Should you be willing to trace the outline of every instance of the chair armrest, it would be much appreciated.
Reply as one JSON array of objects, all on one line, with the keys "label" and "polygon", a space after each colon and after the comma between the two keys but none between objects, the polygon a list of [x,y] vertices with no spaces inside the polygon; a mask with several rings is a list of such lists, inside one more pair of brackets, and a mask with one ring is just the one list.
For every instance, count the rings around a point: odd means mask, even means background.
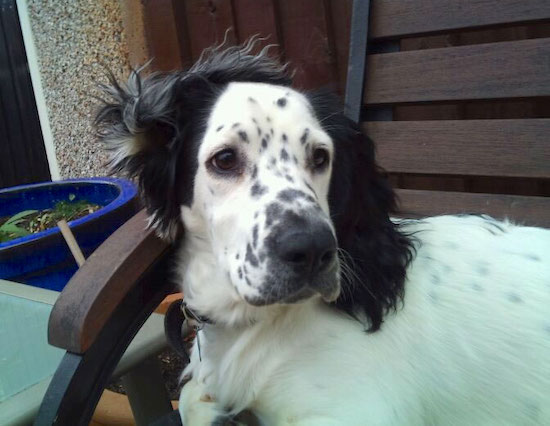
[{"label": "chair armrest", "polygon": [[146,227],[146,212],[142,210],[117,230],[90,256],[65,287],[54,306],[49,319],[48,330],[48,343],[74,353],[82,354],[90,347],[119,304],[138,282],[140,278],[154,262],[174,248],[170,244],[157,237],[154,232]]}]

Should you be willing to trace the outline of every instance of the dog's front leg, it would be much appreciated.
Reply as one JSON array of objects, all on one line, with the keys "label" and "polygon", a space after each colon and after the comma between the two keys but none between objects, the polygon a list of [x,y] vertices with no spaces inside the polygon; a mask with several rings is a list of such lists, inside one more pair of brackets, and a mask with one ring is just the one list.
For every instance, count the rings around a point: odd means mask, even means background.
[{"label": "dog's front leg", "polygon": [[209,426],[213,424],[224,415],[224,410],[206,391],[205,386],[196,379],[192,379],[183,387],[180,396],[178,409],[182,420],[183,426]]}]

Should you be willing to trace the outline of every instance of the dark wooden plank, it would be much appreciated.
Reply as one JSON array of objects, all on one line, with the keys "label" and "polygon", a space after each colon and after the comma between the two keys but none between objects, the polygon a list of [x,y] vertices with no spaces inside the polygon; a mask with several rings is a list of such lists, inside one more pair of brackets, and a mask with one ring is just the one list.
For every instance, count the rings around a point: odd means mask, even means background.
[{"label": "dark wooden plank", "polygon": [[508,218],[518,223],[534,226],[550,227],[550,197],[536,197],[509,195],[486,194],[470,193],[398,189],[397,193],[400,200],[400,209],[404,217],[422,217],[445,214],[459,214],[482,213],[501,219]]},{"label": "dark wooden plank", "polygon": [[277,9],[283,44],[285,61],[290,62],[291,69],[295,70],[294,85],[299,88],[313,88],[327,85],[336,81],[336,72],[334,54],[330,49],[330,45],[327,40],[327,24],[325,14],[327,13],[324,2],[317,0],[279,0]]},{"label": "dark wooden plank", "polygon": [[173,4],[173,0],[143,0],[143,8],[144,24],[149,56],[153,59],[152,68],[163,71],[169,71],[182,68],[183,62],[181,53],[183,48],[180,43],[178,26],[182,23],[176,21]]},{"label": "dark wooden plank", "polygon": [[237,42],[237,36],[235,32],[235,24],[233,19],[232,2],[225,0],[189,0],[185,2],[187,29],[187,33],[189,37],[190,51],[194,62],[197,60],[204,49],[222,43],[227,32],[227,45],[235,45]]},{"label": "dark wooden plank", "polygon": [[276,20],[276,16],[274,0],[233,0],[233,14],[239,43],[243,43],[251,37],[256,35],[267,39],[259,41],[254,53],[258,52],[267,45],[275,45],[269,50],[270,55],[277,56],[280,54],[280,37]]},{"label": "dark wooden plank", "polygon": [[367,104],[375,104],[480,99],[497,99],[515,97],[531,97],[550,96],[550,38],[527,40],[405,52],[370,55],[367,62],[366,85],[364,99]]},{"label": "dark wooden plank", "polygon": [[371,38],[402,37],[412,35],[433,33],[479,27],[534,22],[550,18],[550,2],[546,0],[474,0],[466,2],[462,0],[372,0],[372,15]]},{"label": "dark wooden plank", "polygon": [[550,119],[528,119],[524,120],[464,120],[371,122],[363,124],[365,131],[374,141],[377,147],[378,160],[385,169],[392,172],[403,173],[525,177],[538,178],[550,178],[550,144],[548,140],[550,133]]},{"label": "dark wooden plank", "polygon": [[75,353],[83,353],[88,349],[125,296],[130,292],[147,269],[160,257],[169,251],[170,245],[156,237],[153,231],[146,229],[147,217],[145,211],[141,211],[111,235],[86,261],[69,282],[61,294],[50,315],[48,336],[51,344]]},{"label": "dark wooden plank", "polygon": [[350,37],[350,27],[352,11],[352,0],[329,0],[330,12],[327,17],[331,20],[332,34],[332,42],[334,47],[338,82],[338,89],[340,94],[343,94],[345,90],[347,75]]}]

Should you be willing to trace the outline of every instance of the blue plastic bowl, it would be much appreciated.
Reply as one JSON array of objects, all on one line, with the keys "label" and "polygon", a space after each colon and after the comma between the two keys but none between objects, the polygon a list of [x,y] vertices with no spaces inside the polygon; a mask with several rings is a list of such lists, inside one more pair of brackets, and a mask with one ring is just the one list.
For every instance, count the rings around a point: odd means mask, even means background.
[{"label": "blue plastic bowl", "polygon": [[[12,187],[0,190],[0,217],[11,216],[23,210],[39,210],[53,207],[58,201],[68,201],[70,194],[74,194],[74,201],[85,200],[103,207],[97,211],[68,223],[86,258],[112,233],[139,210],[139,205],[136,187],[130,181],[112,178],[85,178]],[[78,267],[57,226],[38,233],[19,238],[0,244],[0,278],[54,290],[61,291]]]}]

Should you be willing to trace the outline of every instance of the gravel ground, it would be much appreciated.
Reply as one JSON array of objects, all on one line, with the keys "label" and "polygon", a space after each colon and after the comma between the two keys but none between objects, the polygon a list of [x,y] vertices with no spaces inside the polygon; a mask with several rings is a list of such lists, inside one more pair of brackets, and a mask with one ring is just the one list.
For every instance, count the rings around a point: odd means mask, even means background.
[{"label": "gravel ground", "polygon": [[28,0],[28,10],[34,38],[50,122],[54,139],[55,149],[62,177],[80,177],[106,174],[105,164],[106,156],[99,145],[94,139],[91,124],[97,104],[92,95],[98,95],[95,82],[105,81],[105,66],[119,78],[128,73],[128,50],[124,37],[120,6],[119,1],[107,0]]}]

